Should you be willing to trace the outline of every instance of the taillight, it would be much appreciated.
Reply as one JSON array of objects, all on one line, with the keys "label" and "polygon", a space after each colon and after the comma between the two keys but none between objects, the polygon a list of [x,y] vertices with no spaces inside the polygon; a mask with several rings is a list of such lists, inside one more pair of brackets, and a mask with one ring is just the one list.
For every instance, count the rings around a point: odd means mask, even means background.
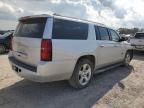
[{"label": "taillight", "polygon": [[42,39],[41,44],[41,61],[51,61],[52,59],[52,41],[49,39]]}]

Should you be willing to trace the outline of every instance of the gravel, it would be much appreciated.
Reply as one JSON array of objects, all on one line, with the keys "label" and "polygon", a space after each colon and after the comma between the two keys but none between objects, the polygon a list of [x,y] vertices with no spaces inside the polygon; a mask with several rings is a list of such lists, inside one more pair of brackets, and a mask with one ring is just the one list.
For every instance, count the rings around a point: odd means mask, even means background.
[{"label": "gravel", "polygon": [[94,77],[91,83],[87,88],[79,90],[76,90],[70,87],[67,81],[62,81],[46,83],[37,83],[29,81],[19,77],[13,72],[12,71],[8,62],[7,55],[1,55],[0,58],[0,108],[91,108],[89,107],[96,108],[144,108],[144,68],[143,70],[144,64],[144,58],[143,54],[141,54],[137,53],[132,61],[130,66],[128,67],[119,67],[94,76]]}]

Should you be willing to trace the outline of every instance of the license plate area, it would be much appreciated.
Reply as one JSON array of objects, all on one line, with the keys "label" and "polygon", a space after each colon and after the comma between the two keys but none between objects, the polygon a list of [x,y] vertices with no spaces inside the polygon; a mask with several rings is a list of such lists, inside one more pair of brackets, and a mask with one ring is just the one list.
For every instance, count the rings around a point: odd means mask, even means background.
[{"label": "license plate area", "polygon": [[21,69],[16,66],[12,65],[12,68],[15,72],[20,73],[21,71]]}]

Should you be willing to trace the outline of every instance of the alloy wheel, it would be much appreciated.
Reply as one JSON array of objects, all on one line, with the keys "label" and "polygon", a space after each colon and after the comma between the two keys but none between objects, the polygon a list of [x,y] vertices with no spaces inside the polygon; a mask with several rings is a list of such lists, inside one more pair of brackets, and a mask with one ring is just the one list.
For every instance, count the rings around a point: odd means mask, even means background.
[{"label": "alloy wheel", "polygon": [[91,78],[92,70],[90,65],[88,64],[84,64],[80,67],[79,72],[79,83],[82,85],[86,85],[89,81]]}]

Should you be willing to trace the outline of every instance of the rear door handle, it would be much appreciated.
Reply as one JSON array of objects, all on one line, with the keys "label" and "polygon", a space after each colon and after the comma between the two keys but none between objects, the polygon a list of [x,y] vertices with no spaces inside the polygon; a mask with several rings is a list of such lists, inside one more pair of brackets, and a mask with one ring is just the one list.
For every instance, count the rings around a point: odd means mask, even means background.
[{"label": "rear door handle", "polygon": [[106,47],[104,45],[100,45],[101,48]]}]

